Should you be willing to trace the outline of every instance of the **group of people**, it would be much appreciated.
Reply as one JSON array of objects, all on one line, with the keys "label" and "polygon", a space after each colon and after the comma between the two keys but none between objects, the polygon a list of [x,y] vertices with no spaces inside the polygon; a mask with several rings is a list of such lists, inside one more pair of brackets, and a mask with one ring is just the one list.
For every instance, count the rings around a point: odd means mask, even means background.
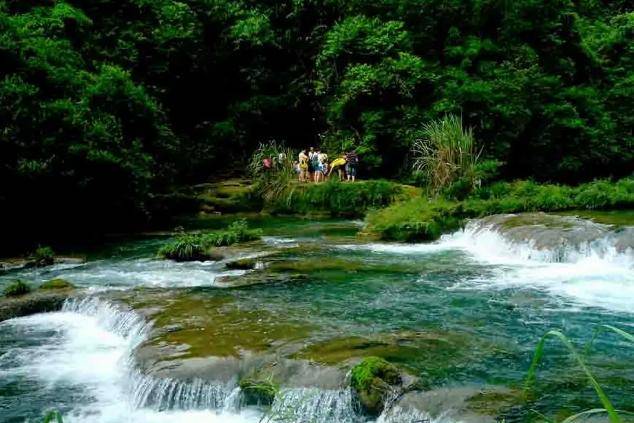
[{"label": "group of people", "polygon": [[353,151],[348,152],[330,162],[327,154],[317,149],[310,147],[309,151],[303,150],[299,153],[298,160],[295,164],[295,169],[298,175],[300,182],[322,182],[331,176],[333,172],[337,173],[341,181],[345,180],[353,182],[356,180],[357,169],[359,160],[358,155]]}]

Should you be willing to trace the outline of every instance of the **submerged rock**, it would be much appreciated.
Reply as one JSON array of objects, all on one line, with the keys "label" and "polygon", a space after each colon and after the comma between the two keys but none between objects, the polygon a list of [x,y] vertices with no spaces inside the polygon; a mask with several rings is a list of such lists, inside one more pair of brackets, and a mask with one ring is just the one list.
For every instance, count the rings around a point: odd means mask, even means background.
[{"label": "submerged rock", "polygon": [[355,391],[362,406],[367,413],[373,415],[379,415],[383,410],[386,400],[395,393],[395,388],[402,386],[402,378],[400,372],[396,367],[380,357],[368,357],[351,369],[351,386]]},{"label": "submerged rock", "polygon": [[224,265],[229,269],[234,270],[252,270],[259,266],[260,262],[255,259],[251,258],[244,258],[228,262]]},{"label": "submerged rock", "polygon": [[60,311],[65,300],[71,296],[73,289],[65,289],[41,290],[37,290],[27,294],[16,297],[6,297],[0,298],[0,321],[44,312]]},{"label": "submerged rock", "polygon": [[77,288],[70,282],[64,279],[56,278],[43,283],[38,289],[45,290],[50,290],[69,289],[73,289]]}]

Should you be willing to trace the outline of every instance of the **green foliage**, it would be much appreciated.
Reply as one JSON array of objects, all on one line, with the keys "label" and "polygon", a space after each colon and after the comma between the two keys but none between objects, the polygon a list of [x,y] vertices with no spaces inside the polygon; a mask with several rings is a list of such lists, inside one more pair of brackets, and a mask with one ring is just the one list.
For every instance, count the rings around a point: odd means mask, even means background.
[{"label": "green foliage", "polygon": [[248,224],[245,218],[234,222],[229,225],[226,230],[211,233],[203,235],[203,244],[206,246],[214,246],[216,247],[232,245],[238,243],[251,241],[259,239],[261,236],[261,230],[252,230],[248,228]]},{"label": "green foliage", "polygon": [[43,423],[63,423],[63,420],[62,415],[59,411],[55,410],[52,410],[45,414],[43,421]]},{"label": "green foliage", "polygon": [[[577,351],[570,341],[562,332],[555,330],[551,330],[544,335],[537,344],[533,358],[529,369],[527,375],[524,387],[526,393],[530,394],[534,389],[538,367],[544,354],[545,341],[550,337],[554,337],[561,341],[567,349],[575,361],[584,373],[589,383],[595,391],[603,407],[602,409],[595,409],[582,412],[568,418],[563,422],[571,422],[585,415],[606,412],[611,423],[619,423],[622,421],[617,411],[599,383],[589,369],[581,356]],[[613,331],[630,342],[634,342],[634,337],[630,334],[620,329],[606,325],[605,324],[602,328]]]},{"label": "green foliage", "polygon": [[26,282],[21,280],[15,280],[4,287],[3,294],[7,297],[14,297],[24,295],[29,293],[32,289],[30,285]]},{"label": "green foliage", "polygon": [[459,228],[462,220],[458,212],[457,203],[440,199],[430,200],[421,197],[397,203],[385,208],[368,213],[366,220],[366,231],[372,234],[376,234],[386,240],[395,240],[411,242],[435,240],[442,234]]},{"label": "green foliage", "polygon": [[158,255],[164,258],[179,261],[205,261],[208,257],[204,242],[203,236],[200,234],[195,234],[183,233],[176,236],[176,238],[160,248],[158,252]]},{"label": "green foliage", "polygon": [[441,234],[457,229],[465,218],[476,218],[493,214],[541,211],[556,211],[578,209],[607,209],[630,208],[634,207],[634,179],[625,178],[616,182],[600,180],[573,187],[561,185],[538,184],[532,181],[498,182],[475,190],[472,194],[460,201],[443,197],[429,199],[421,197],[395,203],[388,207],[369,213],[366,218],[366,231],[389,240],[413,241],[437,239]]},{"label": "green foliage", "polygon": [[31,263],[36,267],[41,267],[48,266],[53,264],[55,259],[55,254],[52,248],[47,246],[42,246],[37,248],[29,258]]},{"label": "green foliage", "polygon": [[166,244],[159,249],[158,254],[160,257],[177,261],[203,261],[218,258],[209,251],[214,247],[228,246],[238,243],[256,240],[261,237],[261,230],[254,229],[249,229],[246,220],[242,219],[232,223],[224,230],[204,234],[196,233],[179,233],[176,238]]},{"label": "green foliage", "polygon": [[382,358],[370,356],[365,358],[351,370],[351,386],[355,391],[361,403],[367,412],[374,415],[379,415],[384,406],[384,402],[390,390],[392,385],[397,385],[401,383],[401,376],[397,368]]},{"label": "green foliage", "polygon": [[239,381],[239,385],[245,399],[245,402],[249,405],[271,405],[279,391],[279,386],[270,379],[262,380],[258,379],[246,378]]},{"label": "green foliage", "polygon": [[[496,178],[578,183],[600,177],[627,177],[634,162],[633,113],[634,20],[631,2],[512,1],[501,5],[479,0],[453,1],[419,0],[254,2],[243,0],[127,0],[24,2],[10,0],[0,6],[0,180],[0,206],[14,226],[9,236],[16,241],[68,236],[70,232],[122,230],[124,224],[142,224],[152,217],[156,199],[177,185],[243,170],[249,157],[263,140],[277,138],[293,149],[320,142],[328,151],[358,150],[362,174],[384,178],[409,176],[411,147],[421,136],[421,124],[452,114],[462,116],[482,148],[483,158],[503,163]],[[446,194],[459,199],[464,196],[470,179],[459,180]],[[597,208],[606,201],[595,194]],[[43,214],[41,204],[55,204]]]},{"label": "green foliage", "polygon": [[433,121],[424,125],[422,131],[422,138],[415,141],[412,148],[414,159],[413,166],[414,170],[425,174],[428,186],[432,193],[436,194],[442,190],[448,188],[453,184],[461,183],[460,190],[468,193],[475,185],[476,176],[475,171],[479,154],[476,148],[472,129],[463,127],[462,119],[454,115],[449,115],[440,120]]},{"label": "green foliage", "polygon": [[344,183],[334,180],[329,180],[328,182],[319,184],[291,184],[284,190],[282,194],[267,205],[269,210],[276,213],[292,213],[307,214],[319,212],[326,212],[333,216],[339,216],[358,217],[363,216],[368,209],[383,207],[393,202],[402,192],[401,186],[392,182],[382,180],[368,181],[362,181],[354,183]]}]

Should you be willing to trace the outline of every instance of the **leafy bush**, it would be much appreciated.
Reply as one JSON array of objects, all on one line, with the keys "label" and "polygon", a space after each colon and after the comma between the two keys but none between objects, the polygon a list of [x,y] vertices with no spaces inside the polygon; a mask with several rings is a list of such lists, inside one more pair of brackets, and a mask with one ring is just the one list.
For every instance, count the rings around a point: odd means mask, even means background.
[{"label": "leafy bush", "polygon": [[6,285],[3,292],[6,297],[12,297],[24,295],[29,293],[32,289],[30,285],[24,281],[20,280],[16,280]]},{"label": "leafy bush", "polygon": [[413,169],[422,172],[426,175],[427,184],[432,193],[436,194],[459,181],[462,186],[460,189],[468,192],[474,187],[476,175],[475,171],[479,153],[476,148],[472,129],[463,127],[462,118],[453,115],[449,115],[441,119],[425,124],[422,131],[423,137],[415,141],[412,147],[412,153],[414,157]]},{"label": "leafy bush", "polygon": [[55,254],[52,248],[47,246],[42,247],[38,247],[30,257],[31,262],[33,266],[38,267],[42,267],[54,264]]}]

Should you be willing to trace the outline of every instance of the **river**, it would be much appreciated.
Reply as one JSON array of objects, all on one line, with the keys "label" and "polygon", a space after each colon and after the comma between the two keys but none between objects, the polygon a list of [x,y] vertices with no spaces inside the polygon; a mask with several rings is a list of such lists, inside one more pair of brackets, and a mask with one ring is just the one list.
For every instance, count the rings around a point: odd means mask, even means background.
[{"label": "river", "polygon": [[[68,301],[60,312],[37,314],[0,323],[0,422],[40,421],[46,410],[59,409],[67,422],[245,422],[272,421],[303,422],[447,422],[534,421],[538,412],[551,416],[561,416],[600,406],[594,392],[560,343],[548,342],[534,397],[526,400],[520,392],[537,341],[550,329],[561,329],[580,349],[591,340],[598,325],[609,324],[634,333],[634,254],[631,248],[631,227],[614,228],[568,217],[557,217],[558,226],[549,221],[498,222],[484,219],[430,244],[402,244],[367,241],[357,235],[361,222],[251,216],[250,225],[264,229],[263,241],[224,250],[223,261],[178,263],[156,259],[156,251],[169,237],[160,233],[110,241],[104,245],[75,247],[73,252],[87,257],[86,263],[0,273],[0,286],[18,277],[38,283],[60,276],[85,289],[85,295]],[[363,416],[346,384],[346,372],[359,358],[377,355],[395,364],[419,384],[420,388],[397,399],[382,416]],[[600,334],[585,359],[617,408],[634,410],[634,347],[613,334]],[[253,370],[265,369],[280,382],[280,391],[271,407],[247,405],[241,397],[238,380]],[[184,220],[186,229],[215,229],[232,217]],[[256,262],[254,270],[231,269],[226,266],[239,258]]]}]

